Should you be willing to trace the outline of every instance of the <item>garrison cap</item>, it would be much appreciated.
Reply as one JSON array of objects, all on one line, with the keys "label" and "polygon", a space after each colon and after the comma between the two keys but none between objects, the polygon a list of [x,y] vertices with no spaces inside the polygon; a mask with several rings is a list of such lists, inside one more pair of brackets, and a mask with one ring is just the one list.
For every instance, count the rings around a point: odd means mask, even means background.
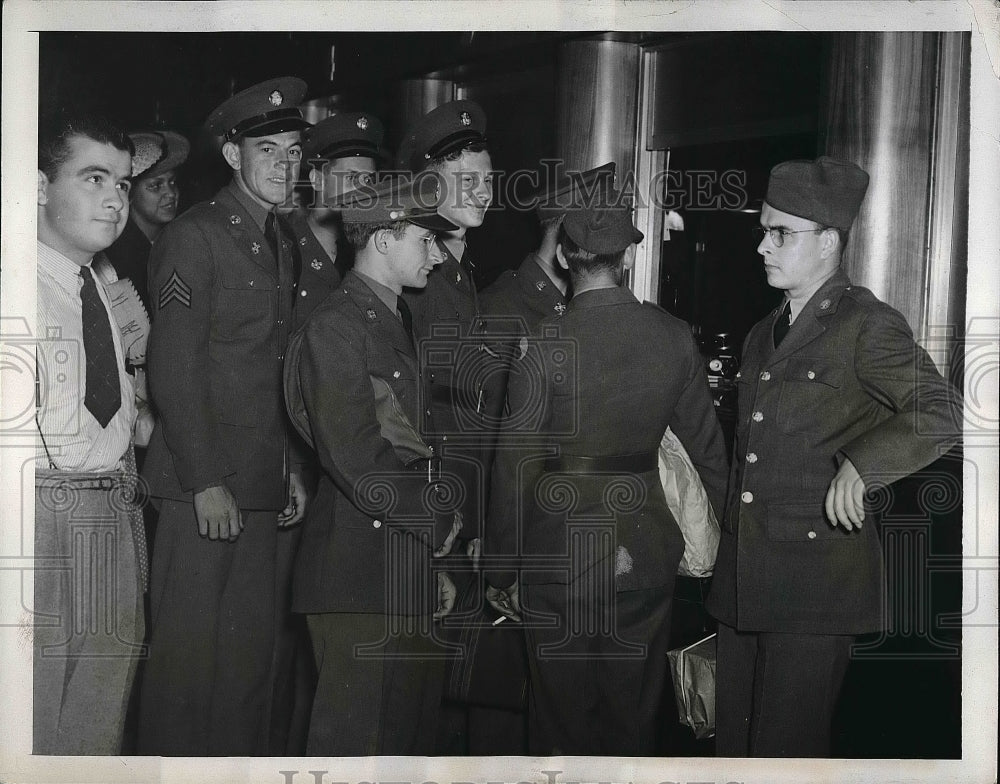
[{"label": "garrison cap", "polygon": [[384,136],[384,129],[380,120],[371,114],[363,112],[342,112],[326,118],[311,127],[304,135],[303,150],[303,158],[307,161],[319,159],[330,160],[355,156],[378,158],[386,157],[381,147]]},{"label": "garrison cap", "polygon": [[206,121],[206,129],[215,136],[223,136],[226,141],[233,141],[243,137],[260,137],[268,134],[299,130],[310,127],[298,108],[307,91],[307,83],[295,77],[278,77],[257,84],[238,93],[225,101],[214,110]]},{"label": "garrison cap", "polygon": [[621,195],[611,192],[607,203],[614,206],[598,205],[569,209],[563,221],[563,230],[582,249],[598,255],[614,254],[624,250],[629,246],[643,240],[644,236],[632,223],[632,210],[621,204]]},{"label": "garrison cap", "polygon": [[409,128],[400,145],[396,160],[397,168],[414,172],[421,172],[431,160],[442,157],[474,144],[485,144],[486,114],[478,104],[468,100],[459,100],[442,104],[420,118]]},{"label": "garrison cap", "polygon": [[616,166],[615,162],[609,162],[601,166],[582,172],[557,169],[554,181],[546,188],[538,192],[535,197],[537,214],[541,220],[563,217],[568,210],[585,205],[595,205],[608,204],[605,197],[613,189]]},{"label": "garrison cap", "polygon": [[175,169],[186,161],[190,150],[190,145],[187,139],[179,133],[165,130],[154,132],[134,132],[128,134],[134,149],[132,160],[132,175],[134,179],[154,177],[164,172]]},{"label": "garrison cap", "polygon": [[386,224],[399,221],[406,221],[434,231],[451,231],[457,229],[457,225],[437,213],[439,182],[438,177],[434,173],[426,172],[412,178],[408,176],[387,178],[378,183],[361,187],[342,196],[329,206],[339,207],[342,219],[346,223]]},{"label": "garrison cap", "polygon": [[869,174],[853,163],[823,156],[814,161],[806,160],[794,160],[781,163],[772,168],[765,198],[765,202],[775,209],[810,220],[825,226],[846,230],[850,229],[864,199],[869,183]]}]

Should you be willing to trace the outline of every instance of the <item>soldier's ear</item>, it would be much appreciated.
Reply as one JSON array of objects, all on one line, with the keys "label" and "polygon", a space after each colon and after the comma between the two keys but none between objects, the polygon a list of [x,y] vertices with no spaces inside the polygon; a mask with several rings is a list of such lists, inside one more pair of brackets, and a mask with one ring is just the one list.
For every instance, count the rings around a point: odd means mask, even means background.
[{"label": "soldier's ear", "polygon": [[840,246],[840,237],[838,231],[834,228],[828,228],[824,229],[821,235],[821,258],[826,259],[837,254]]},{"label": "soldier's ear", "polygon": [[623,262],[624,269],[629,270],[633,268],[635,260],[636,244],[631,244],[626,249],[624,253]]},{"label": "soldier's ear", "polygon": [[48,200],[47,195],[47,189],[49,182],[47,175],[42,171],[38,169],[38,189],[37,200],[38,206],[42,206],[46,205]]},{"label": "soldier's ear", "polygon": [[563,269],[568,270],[568,263],[563,252],[562,245],[561,243],[556,245],[556,258],[559,264]]},{"label": "soldier's ear", "polygon": [[223,156],[229,166],[235,171],[239,171],[241,167],[241,155],[239,146],[232,141],[228,141],[223,144],[222,151]]},{"label": "soldier's ear", "polygon": [[388,252],[389,244],[388,239],[393,236],[391,230],[387,229],[377,229],[373,235],[372,239],[376,250],[384,255]]},{"label": "soldier's ear", "polygon": [[310,183],[315,191],[320,194],[323,190],[322,185],[323,184],[322,177],[322,172],[316,168],[311,168],[308,174]]}]

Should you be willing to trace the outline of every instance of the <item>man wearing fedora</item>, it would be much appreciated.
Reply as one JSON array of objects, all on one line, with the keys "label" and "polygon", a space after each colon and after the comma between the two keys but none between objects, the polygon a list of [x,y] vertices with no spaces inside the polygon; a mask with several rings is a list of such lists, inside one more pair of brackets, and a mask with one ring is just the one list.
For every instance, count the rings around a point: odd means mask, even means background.
[{"label": "man wearing fedora", "polygon": [[187,159],[190,146],[185,136],[168,130],[154,132],[133,132],[128,135],[135,149],[133,160],[133,182],[130,197],[129,219],[119,239],[104,252],[116,271],[119,279],[127,278],[131,280],[148,312],[151,309],[148,293],[147,267],[152,244],[165,226],[177,216],[179,204],[179,191],[176,180],[177,170]]},{"label": "man wearing fedora", "polygon": [[314,196],[312,202],[303,209],[294,211],[289,217],[292,230],[299,242],[302,259],[302,270],[294,309],[295,325],[300,326],[314,307],[320,303],[340,281],[353,264],[354,251],[345,236],[339,211],[331,206],[345,194],[374,182],[378,162],[384,155],[382,148],[384,129],[379,119],[367,112],[340,112],[317,123],[304,134],[303,159],[310,167],[308,174]]},{"label": "man wearing fedora", "polygon": [[841,268],[843,249],[868,187],[869,175],[854,163],[825,157],[783,162],[772,169],[760,219],[758,250],[770,285],[785,292],[784,304],[754,326],[744,344],[739,382],[739,416],[727,507],[707,610],[719,620],[717,685],[717,753],[722,756],[821,757],[830,754],[831,723],[856,635],[882,629],[884,597],[881,548],[876,523],[866,512],[863,494],[875,482],[885,485],[924,467],[957,441],[961,411],[960,397],[941,376],[901,315],[863,287],[855,286]]},{"label": "man wearing fedora", "polygon": [[574,293],[563,315],[541,321],[538,339],[527,340],[511,372],[507,392],[512,420],[502,426],[496,458],[484,554],[516,557],[519,572],[489,569],[487,597],[498,611],[525,622],[531,682],[529,701],[529,753],[541,755],[653,755],[667,668],[666,654],[673,584],[684,547],[683,536],[667,506],[657,467],[657,449],[668,425],[682,440],[714,506],[721,509],[728,464],[702,361],[687,324],[651,304],[641,304],[621,282],[634,261],[634,245],[643,238],[613,191],[605,203],[570,210],[562,222],[556,249],[558,264],[569,272]]},{"label": "man wearing fedora", "polygon": [[277,563],[279,529],[297,524],[304,514],[307,497],[300,469],[305,460],[294,444],[281,393],[282,367],[291,326],[296,244],[283,232],[275,210],[289,199],[301,162],[301,132],[307,125],[297,107],[307,89],[301,79],[272,78],[228,98],[209,117],[206,128],[220,139],[221,153],[234,176],[211,201],[196,205],[165,228],[153,246],[150,263],[153,324],[149,350],[150,387],[159,415],[142,473],[161,506],[152,572],[150,654],[141,691],[138,742],[140,753],[189,756],[266,754],[272,692],[275,629],[289,611],[275,600],[287,577]]}]

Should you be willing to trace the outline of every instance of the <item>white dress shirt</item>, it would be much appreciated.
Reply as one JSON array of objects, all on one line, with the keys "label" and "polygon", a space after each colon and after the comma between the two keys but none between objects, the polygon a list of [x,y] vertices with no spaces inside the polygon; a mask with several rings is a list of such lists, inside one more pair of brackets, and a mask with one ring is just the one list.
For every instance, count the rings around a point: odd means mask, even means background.
[{"label": "white dress shirt", "polygon": [[80,266],[45,244],[37,242],[37,303],[38,421],[44,444],[36,460],[36,466],[48,468],[51,461],[56,469],[68,471],[103,472],[117,469],[131,439],[136,413],[133,383],[125,370],[124,355],[119,329],[111,315],[111,306],[100,277],[96,275],[97,289],[107,311],[119,372],[121,406],[106,427],[102,427],[84,405],[86,381],[86,361],[83,338]]}]

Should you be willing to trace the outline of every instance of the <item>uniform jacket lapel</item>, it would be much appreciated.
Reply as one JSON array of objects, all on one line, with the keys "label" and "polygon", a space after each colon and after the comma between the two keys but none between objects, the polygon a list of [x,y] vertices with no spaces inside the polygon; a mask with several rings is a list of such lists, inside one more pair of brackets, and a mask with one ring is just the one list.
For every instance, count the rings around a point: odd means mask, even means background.
[{"label": "uniform jacket lapel", "polygon": [[379,297],[352,271],[345,278],[342,285],[360,311],[369,331],[376,341],[393,346],[394,350],[405,358],[414,374],[418,373],[415,349],[398,316],[389,310]]},{"label": "uniform jacket lapel", "polygon": [[564,296],[535,259],[536,254],[532,253],[523,261],[518,270],[516,279],[526,302],[539,316],[546,317],[555,314],[560,314],[565,310],[566,304]]},{"label": "uniform jacket lapel", "polygon": [[217,207],[227,215],[226,226],[229,234],[243,255],[273,279],[277,279],[278,264],[263,233],[250,214],[230,190],[236,186],[230,184],[221,190],[216,197]]},{"label": "uniform jacket lapel", "polygon": [[776,362],[798,352],[826,331],[824,321],[826,317],[835,313],[844,290],[851,285],[850,280],[841,269],[810,298],[796,318],[784,339],[777,348],[773,348],[773,326],[779,307],[768,323],[770,328],[764,331],[765,355],[770,354],[768,362]]}]

